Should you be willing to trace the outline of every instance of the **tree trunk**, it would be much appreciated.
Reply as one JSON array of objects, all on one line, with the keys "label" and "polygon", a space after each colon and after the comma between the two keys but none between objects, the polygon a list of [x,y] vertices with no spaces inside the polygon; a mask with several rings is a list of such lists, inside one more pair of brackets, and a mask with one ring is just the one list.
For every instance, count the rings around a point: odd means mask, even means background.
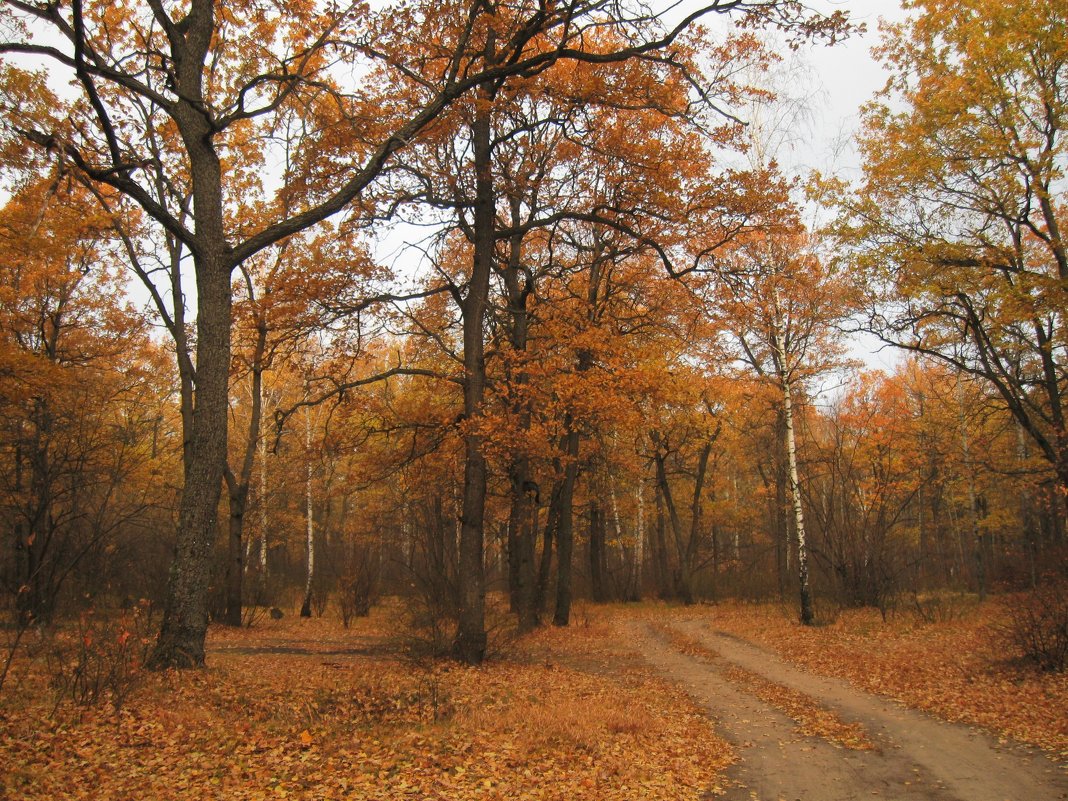
[{"label": "tree trunk", "polygon": [[645,529],[644,482],[639,478],[636,491],[637,511],[636,510],[634,557],[631,576],[631,586],[627,600],[640,601],[643,593],[643,577],[645,550]]},{"label": "tree trunk", "polygon": [[227,461],[229,381],[231,354],[232,267],[224,225],[221,165],[212,140],[214,132],[205,114],[203,85],[206,60],[215,29],[214,10],[212,4],[194,4],[183,22],[182,58],[176,60],[175,82],[178,98],[172,112],[187,155],[192,189],[194,233],[198,246],[192,254],[197,294],[195,389],[191,417],[183,446],[184,485],[179,508],[178,531],[160,633],[148,664],[157,668],[203,666],[208,617],[208,601],[219,504]]},{"label": "tree trunk", "polygon": [[[474,252],[471,276],[462,308],[464,355],[464,410],[467,426],[464,439],[465,461],[459,553],[460,609],[455,648],[457,658],[474,666],[484,660],[487,641],[485,627],[484,520],[487,480],[487,463],[482,451],[482,437],[477,428],[481,416],[486,374],[484,351],[484,320],[487,309],[489,282],[495,256],[495,202],[493,181],[490,107],[494,95],[487,87],[478,91],[471,128],[476,186],[474,213]],[[494,40],[490,32],[486,47],[488,60],[492,59]]]},{"label": "tree trunk", "polygon": [[306,618],[311,617],[312,611],[311,606],[315,565],[314,515],[313,496],[313,479],[311,421],[310,408],[305,407],[305,455],[306,463],[305,486],[306,547],[306,579],[303,600],[299,616]]},{"label": "tree trunk", "polygon": [[959,429],[965,469],[967,473],[969,529],[971,536],[971,547],[974,557],[977,592],[980,603],[986,599],[987,589],[984,536],[979,521],[978,499],[975,482],[975,472],[964,412],[964,402],[961,385],[958,380],[957,387],[958,393]]},{"label": "tree trunk", "polygon": [[656,567],[657,595],[660,599],[665,600],[672,596],[671,577],[666,540],[666,523],[664,513],[664,501],[660,482],[658,480],[655,485],[655,510],[656,514],[654,548],[654,563]]},{"label": "tree trunk", "polygon": [[578,470],[578,459],[580,436],[577,430],[571,430],[574,423],[569,413],[564,426],[570,431],[566,437],[565,451],[566,463],[559,501],[559,514],[556,533],[557,545],[557,588],[556,605],[553,620],[554,626],[568,626],[572,596],[573,520],[573,499]]},{"label": "tree trunk", "polygon": [[[540,492],[532,478],[529,458],[524,454],[515,457],[509,466],[511,505],[509,516],[509,586],[512,611],[517,614],[519,631],[524,632],[537,626],[535,543]],[[502,274],[508,301],[509,341],[516,354],[523,354],[527,350],[529,331],[528,297],[533,290],[533,278],[528,276],[526,284],[520,284],[523,236],[519,234],[510,237],[507,263]],[[527,370],[520,355],[518,366],[512,369],[510,361],[507,366],[509,385],[518,389],[511,409],[522,432],[529,431],[531,421],[530,403],[522,389],[528,382]],[[511,223],[518,228],[522,221],[521,197],[514,195],[510,198]]]},{"label": "tree trunk", "polygon": [[513,461],[510,467],[511,493],[511,506],[509,516],[509,577],[512,611],[516,613],[520,631],[527,631],[535,627],[537,618],[534,602],[535,598],[535,584],[534,535],[537,530],[537,491],[529,478],[529,461],[525,456]]},{"label": "tree trunk", "polygon": [[[250,389],[251,407],[241,464],[237,476],[228,468],[225,475],[229,496],[230,509],[229,520],[229,548],[225,586],[226,591],[224,624],[240,627],[242,620],[243,582],[247,549],[243,547],[245,517],[257,446],[260,439],[260,428],[262,416],[262,385],[268,330],[264,312],[258,311],[256,318],[256,337],[251,360],[251,385]],[[250,274],[242,268],[250,299],[255,299],[254,287]]]},{"label": "tree trunk", "polygon": [[786,516],[788,487],[788,474],[787,459],[784,454],[786,435],[784,415],[781,408],[776,416],[776,421],[775,476],[774,518],[773,519],[777,576],[780,601],[786,601],[786,585],[788,570],[787,557],[789,533],[789,526]]},{"label": "tree trunk", "polygon": [[247,505],[248,493],[248,484],[230,488],[229,499],[229,514],[228,549],[225,579],[225,608],[222,622],[229,626],[238,627],[242,626],[242,601],[244,564],[243,523]]},{"label": "tree trunk", "polygon": [[691,581],[687,566],[686,549],[683,543],[681,520],[678,515],[670,485],[667,478],[665,465],[666,455],[660,451],[660,438],[654,434],[653,439],[657,447],[657,453],[655,457],[656,473],[660,495],[667,510],[673,536],[678,564],[672,584],[673,595],[680,598],[687,605],[691,605],[693,601]]},{"label": "tree trunk", "polygon": [[778,369],[783,397],[783,416],[788,475],[796,533],[798,552],[798,570],[800,602],[800,618],[803,625],[813,625],[814,615],[809,583],[808,560],[800,484],[797,464],[791,380],[787,369],[783,337],[777,325],[774,334],[776,350],[778,354]]},{"label": "tree trunk", "polygon": [[597,603],[604,603],[608,600],[605,585],[605,523],[603,513],[597,501],[592,501],[589,507],[589,533],[588,548],[590,565],[591,591],[593,601]]},{"label": "tree trunk", "polygon": [[[196,390],[191,423],[184,449],[185,483],[180,501],[178,531],[160,633],[149,663],[154,668],[203,666],[205,660],[204,643],[208,622],[208,601],[218,510],[227,458],[227,427],[231,302],[230,272],[220,256],[194,256],[198,292]],[[197,229],[202,226],[198,214]]]},{"label": "tree trunk", "polygon": [[545,608],[552,563],[553,548],[560,514],[560,498],[563,487],[562,475],[554,484],[551,494],[548,513],[543,535],[543,544],[539,564],[534,603],[535,613],[539,618]]},{"label": "tree trunk", "polygon": [[695,594],[693,586],[694,576],[696,571],[699,548],[701,527],[703,515],[703,493],[707,472],[707,467],[713,446],[714,437],[703,446],[699,456],[691,505],[691,526],[684,556],[685,579],[688,589],[689,600],[686,602],[692,604],[695,600]]},{"label": "tree trunk", "polygon": [[267,465],[267,455],[266,438],[261,436],[259,445],[260,451],[259,500],[260,531],[259,554],[259,581],[261,593],[265,587],[268,573],[269,525]]}]

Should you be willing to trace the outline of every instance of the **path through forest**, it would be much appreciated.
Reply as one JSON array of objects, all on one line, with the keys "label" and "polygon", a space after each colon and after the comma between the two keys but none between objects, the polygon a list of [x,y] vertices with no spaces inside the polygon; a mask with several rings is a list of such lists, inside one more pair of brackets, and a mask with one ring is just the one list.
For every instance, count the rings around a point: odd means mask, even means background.
[{"label": "path through forest", "polygon": [[[891,700],[862,692],[839,680],[813,675],[791,666],[771,652],[733,636],[715,632],[702,621],[676,621],[664,627],[633,620],[625,631],[655,670],[681,685],[709,710],[722,736],[735,746],[740,761],[728,771],[725,801],[841,801],[880,798],[905,801],[1046,801],[1068,798],[1068,775],[1043,754],[1012,744],[1002,743],[987,734],[904,708]],[[866,750],[849,749],[822,737],[805,735],[774,701],[776,692],[796,698],[799,691],[846,725],[859,724],[870,747]],[[765,692],[751,691],[756,682]],[[771,697],[772,704],[756,697]]]}]

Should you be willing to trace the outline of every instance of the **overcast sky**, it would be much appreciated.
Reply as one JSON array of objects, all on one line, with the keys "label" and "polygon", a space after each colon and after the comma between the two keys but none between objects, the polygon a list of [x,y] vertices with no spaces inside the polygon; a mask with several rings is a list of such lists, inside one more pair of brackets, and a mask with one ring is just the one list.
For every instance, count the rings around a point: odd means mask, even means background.
[{"label": "overcast sky", "polygon": [[[879,20],[899,21],[906,17],[899,0],[811,0],[810,5],[820,11],[847,10],[854,21],[867,24],[867,33],[831,47],[808,48],[799,55],[810,67],[808,81],[814,84],[814,89],[809,130],[802,134],[790,152],[780,154],[779,159],[787,170],[803,172],[816,168],[824,173],[853,174],[860,168],[851,140],[859,125],[859,107],[870,99],[885,83],[887,76],[881,65],[872,58],[870,49],[880,42]],[[850,356],[862,361],[866,367],[891,371],[901,362],[901,352],[890,348],[880,348],[874,337],[854,336]],[[838,394],[829,385],[822,394],[825,401]]]},{"label": "overcast sky", "polygon": [[809,68],[800,88],[811,95],[810,121],[790,152],[778,155],[784,167],[801,170],[815,168],[825,172],[849,170],[855,167],[855,157],[849,143],[859,124],[858,108],[884,85],[887,76],[881,65],[872,58],[870,51],[880,40],[878,25],[880,19],[899,21],[905,16],[899,0],[809,0],[812,8],[828,13],[835,10],[846,10],[854,22],[867,24],[867,34],[853,37],[832,47],[825,46],[806,48],[797,55]]}]

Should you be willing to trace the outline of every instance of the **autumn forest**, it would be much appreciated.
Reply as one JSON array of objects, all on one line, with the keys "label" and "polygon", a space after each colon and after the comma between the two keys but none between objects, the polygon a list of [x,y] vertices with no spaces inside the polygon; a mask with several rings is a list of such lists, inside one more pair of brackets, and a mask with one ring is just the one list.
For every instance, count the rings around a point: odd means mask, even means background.
[{"label": "autumn forest", "polygon": [[[608,0],[404,0],[400,2],[3,0],[0,25],[0,798],[584,799],[837,798],[1068,799],[1063,761],[1068,753],[1068,246],[1068,7],[1058,0],[906,0],[896,23],[792,0],[703,0],[677,5]],[[885,72],[838,164],[820,171],[790,167],[790,143],[817,133],[796,60],[861,39]],[[1005,776],[977,781],[958,765],[988,762],[1000,738]],[[901,744],[925,729],[945,747],[944,764]],[[893,697],[912,718],[879,723],[878,695]],[[838,785],[845,753],[860,763]]]}]

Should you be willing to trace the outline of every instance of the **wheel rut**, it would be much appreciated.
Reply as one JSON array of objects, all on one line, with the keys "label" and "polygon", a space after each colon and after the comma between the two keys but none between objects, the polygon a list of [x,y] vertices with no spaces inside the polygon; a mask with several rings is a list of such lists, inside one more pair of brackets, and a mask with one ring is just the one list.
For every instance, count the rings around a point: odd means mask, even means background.
[{"label": "wheel rut", "polygon": [[[900,706],[893,701],[856,690],[842,681],[806,673],[766,650],[738,638],[714,632],[703,621],[679,621],[660,628],[636,620],[628,625],[626,635],[654,669],[682,686],[711,714],[721,735],[734,745],[739,761],[728,771],[726,785],[711,797],[734,801],[848,801],[883,798],[898,801],[1054,801],[1068,798],[1068,775],[1050,759],[1024,747],[1000,743],[989,735]],[[827,721],[842,723],[856,738],[839,738]],[[819,723],[810,726],[813,713]]]}]

